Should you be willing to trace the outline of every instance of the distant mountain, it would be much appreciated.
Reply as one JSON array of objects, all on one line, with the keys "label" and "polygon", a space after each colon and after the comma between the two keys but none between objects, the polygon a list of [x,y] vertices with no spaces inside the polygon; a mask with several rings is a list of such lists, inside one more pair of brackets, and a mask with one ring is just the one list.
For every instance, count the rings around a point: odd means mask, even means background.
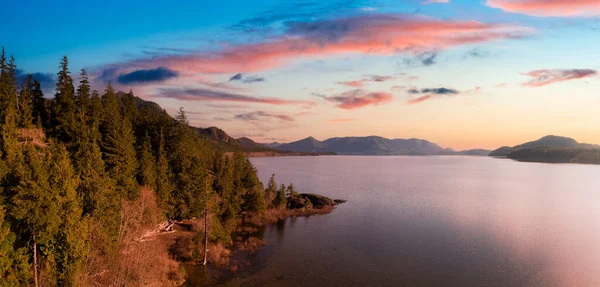
[{"label": "distant mountain", "polygon": [[308,138],[298,141],[286,144],[282,144],[276,148],[277,150],[284,151],[307,152],[324,152],[328,151],[323,143],[319,141],[312,137],[308,137]]},{"label": "distant mountain", "polygon": [[273,148],[276,148],[282,145],[282,144],[277,142],[274,142],[270,143],[263,143],[263,145]]},{"label": "distant mountain", "polygon": [[572,138],[556,136],[546,136],[538,140],[511,147],[502,147],[492,152],[489,156],[505,157],[519,161],[530,162],[559,163],[573,163],[596,164],[600,164],[600,145],[579,143]]},{"label": "distant mountain", "polygon": [[243,138],[238,138],[237,141],[240,145],[241,147],[244,151],[253,152],[271,152],[276,151],[275,149],[266,145],[258,143],[246,137],[241,137]]},{"label": "distant mountain", "polygon": [[450,149],[445,149],[434,143],[420,139],[389,139],[377,136],[369,136],[367,137],[341,137],[328,139],[321,142],[312,137],[307,138],[302,140],[278,146],[276,149],[282,151],[311,152],[332,152],[342,155],[459,155],[461,154],[478,155],[482,154],[487,155],[490,151],[478,150],[457,152]]},{"label": "distant mountain", "polygon": [[491,152],[489,155],[495,157],[506,157],[513,152],[523,149],[526,149],[540,147],[566,148],[576,147],[580,145],[577,141],[571,138],[551,135],[536,140],[512,147],[505,146]]}]

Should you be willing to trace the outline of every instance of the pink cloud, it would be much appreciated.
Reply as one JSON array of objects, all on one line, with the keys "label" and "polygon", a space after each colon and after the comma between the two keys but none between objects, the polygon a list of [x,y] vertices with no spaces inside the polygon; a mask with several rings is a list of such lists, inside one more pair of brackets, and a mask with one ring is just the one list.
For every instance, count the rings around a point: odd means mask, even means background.
[{"label": "pink cloud", "polygon": [[396,91],[395,92],[404,90],[408,87],[404,86],[393,86],[390,88],[392,91]]},{"label": "pink cloud", "polygon": [[410,105],[421,103],[431,99],[435,97],[435,95],[424,95],[426,96],[417,97],[419,98],[410,99],[407,103]]},{"label": "pink cloud", "polygon": [[491,7],[501,9],[508,12],[524,14],[541,17],[571,17],[584,16],[582,17],[596,16],[600,15],[600,0],[489,0],[485,3]]},{"label": "pink cloud", "polygon": [[359,89],[349,91],[336,95],[332,96],[316,95],[332,103],[336,103],[336,107],[343,109],[351,110],[360,108],[365,107],[371,105],[379,105],[391,102],[394,98],[392,94],[384,92],[367,92],[363,90]]},{"label": "pink cloud", "polygon": [[228,46],[212,53],[201,52],[195,53],[158,56],[138,59],[105,67],[109,69],[127,70],[163,66],[180,72],[209,74],[214,73],[230,73],[251,72],[270,69],[280,66],[300,57],[320,57],[352,53],[383,55],[410,51],[415,52],[435,49],[437,50],[459,46],[526,36],[531,30],[516,25],[490,24],[474,21],[462,21],[440,20],[419,16],[391,14],[370,14],[333,20],[291,24],[285,35],[265,42]]},{"label": "pink cloud", "polygon": [[160,88],[158,94],[153,97],[160,98],[170,98],[185,101],[195,101],[218,102],[250,103],[255,104],[284,105],[301,105],[307,107],[311,107],[315,105],[315,103],[311,101],[306,101],[288,100],[276,98],[257,97],[253,96],[239,94],[205,89],[168,88]]},{"label": "pink cloud", "polygon": [[355,81],[337,82],[338,84],[359,88],[364,86],[365,80],[355,80]]},{"label": "pink cloud", "polygon": [[339,84],[357,88],[363,87],[367,82],[384,82],[395,79],[397,77],[391,76],[385,76],[371,75],[364,79],[359,80],[340,82],[336,82]]},{"label": "pink cloud", "polygon": [[509,84],[507,83],[500,83],[496,85],[494,86],[496,87],[505,87]]},{"label": "pink cloud", "polygon": [[540,70],[536,70],[523,74],[533,78],[532,80],[528,82],[523,84],[523,86],[530,87],[539,87],[555,83],[586,78],[595,76],[598,74],[596,70],[586,69],[555,70],[542,69]]}]

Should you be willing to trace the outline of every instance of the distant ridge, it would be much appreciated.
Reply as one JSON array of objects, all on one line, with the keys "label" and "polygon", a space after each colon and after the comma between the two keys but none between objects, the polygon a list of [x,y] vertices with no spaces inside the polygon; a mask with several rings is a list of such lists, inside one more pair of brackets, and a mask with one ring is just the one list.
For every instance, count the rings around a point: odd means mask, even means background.
[{"label": "distant ridge", "polygon": [[502,147],[490,153],[490,156],[499,157],[505,157],[519,161],[528,162],[559,163],[571,163],[594,164],[600,164],[600,146],[598,145],[579,143],[572,138],[550,135],[535,141],[529,142],[513,147]]},{"label": "distant ridge", "polygon": [[572,138],[552,135],[548,135],[541,138],[537,140],[529,142],[512,147],[505,146],[497,149],[491,152],[488,156],[499,157],[507,157],[511,153],[522,149],[526,149],[539,147],[546,146],[544,147],[563,148],[571,148],[576,147],[580,145],[577,141]]},{"label": "distant ridge", "polygon": [[341,137],[331,138],[324,141],[320,141],[310,137],[294,142],[280,145],[276,147],[277,150],[284,151],[309,152],[332,152],[342,155],[484,155],[488,155],[490,151],[486,150],[455,151],[451,149],[445,149],[434,143],[425,140],[412,138],[413,139],[389,139],[377,136],[368,136],[366,137]]}]

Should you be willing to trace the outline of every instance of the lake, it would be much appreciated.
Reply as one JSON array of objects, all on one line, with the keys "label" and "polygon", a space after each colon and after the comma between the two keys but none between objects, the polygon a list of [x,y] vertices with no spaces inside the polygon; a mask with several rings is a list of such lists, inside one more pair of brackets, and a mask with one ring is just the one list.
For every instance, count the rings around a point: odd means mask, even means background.
[{"label": "lake", "polygon": [[233,285],[254,286],[274,285],[283,286],[600,286],[600,166],[586,165],[522,163],[509,160],[484,157],[391,157],[321,156],[317,157],[268,157],[251,159],[265,184],[274,172],[278,183],[293,183],[300,192],[316,193],[349,201],[327,215],[291,219],[266,227],[263,238],[268,244],[254,255],[255,265],[260,267],[251,275],[229,282]]}]

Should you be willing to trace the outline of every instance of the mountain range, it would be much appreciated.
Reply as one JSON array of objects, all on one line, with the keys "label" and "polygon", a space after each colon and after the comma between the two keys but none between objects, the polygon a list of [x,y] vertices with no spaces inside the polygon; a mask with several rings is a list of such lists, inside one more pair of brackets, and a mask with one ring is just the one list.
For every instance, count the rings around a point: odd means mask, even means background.
[{"label": "mountain range", "polygon": [[484,156],[489,154],[490,150],[475,149],[477,150],[456,151],[452,149],[444,148],[434,143],[420,139],[389,139],[377,136],[369,136],[365,137],[338,137],[320,141],[313,137],[309,137],[298,141],[284,144],[275,145],[275,149],[282,151],[309,152],[332,152],[341,155],[480,155]]}]

